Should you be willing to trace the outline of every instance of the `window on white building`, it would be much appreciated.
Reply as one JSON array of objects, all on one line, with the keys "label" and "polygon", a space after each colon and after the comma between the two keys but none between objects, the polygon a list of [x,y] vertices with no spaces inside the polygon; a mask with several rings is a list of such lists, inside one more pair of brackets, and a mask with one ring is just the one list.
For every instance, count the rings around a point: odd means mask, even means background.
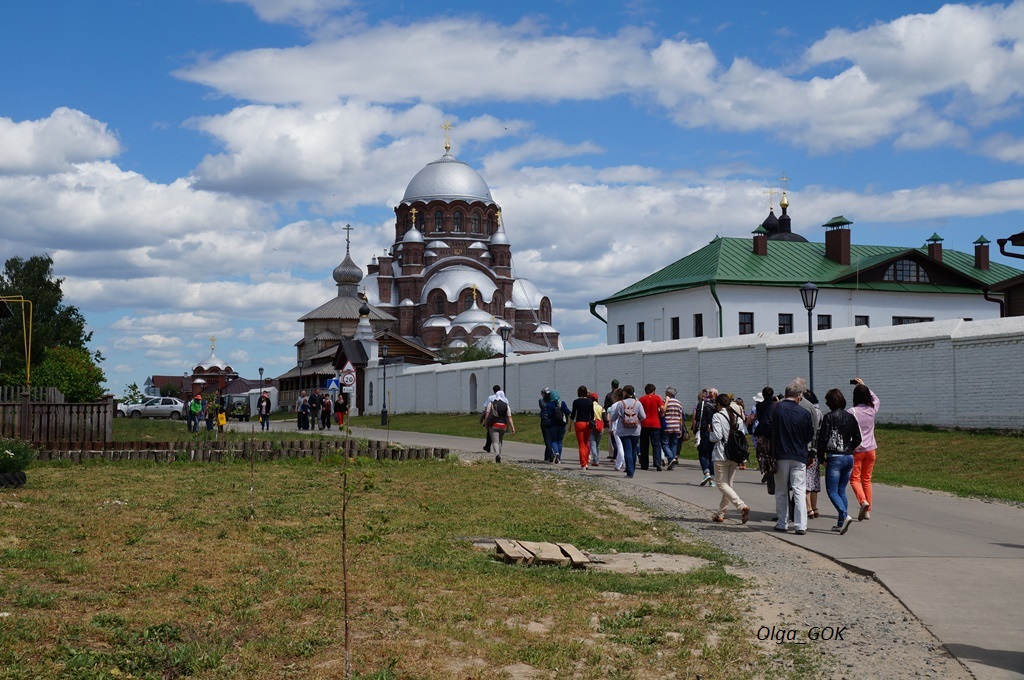
[{"label": "window on white building", "polygon": [[929,279],[926,271],[917,262],[907,259],[903,259],[895,262],[887,269],[883,277],[883,281],[893,282],[928,283]]},{"label": "window on white building", "polygon": [[624,344],[626,340],[625,339],[625,325],[620,323],[617,327],[617,344]]},{"label": "window on white building", "polygon": [[694,337],[703,337],[704,333],[703,322],[702,314],[693,314],[693,333]]},{"label": "window on white building", "polygon": [[779,334],[789,334],[793,332],[793,314],[789,313],[780,313],[778,316],[778,330]]},{"label": "window on white building", "polygon": [[832,316],[825,314],[819,314],[817,317],[817,330],[828,330],[832,328]]},{"label": "window on white building", "polygon": [[928,322],[934,321],[934,317],[923,317],[901,316],[892,316],[892,325],[903,325]]},{"label": "window on white building", "polygon": [[676,340],[680,339],[680,317],[673,317],[670,319],[671,333],[671,339]]},{"label": "window on white building", "polygon": [[637,322],[637,342],[645,340],[645,322]]},{"label": "window on white building", "polygon": [[869,316],[865,315],[856,315],[854,325],[857,326],[870,326],[870,320]]},{"label": "window on white building", "polygon": [[739,312],[739,317],[738,326],[739,334],[750,334],[754,333],[754,313],[750,312]]}]

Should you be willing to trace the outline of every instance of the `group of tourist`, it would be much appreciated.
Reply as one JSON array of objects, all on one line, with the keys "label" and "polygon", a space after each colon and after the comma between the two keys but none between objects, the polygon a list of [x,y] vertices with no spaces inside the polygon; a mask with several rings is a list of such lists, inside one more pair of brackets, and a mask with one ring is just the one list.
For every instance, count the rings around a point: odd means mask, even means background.
[{"label": "group of tourist", "polygon": [[339,393],[337,399],[333,399],[329,394],[322,394],[319,388],[314,388],[313,393],[307,396],[306,390],[302,390],[296,400],[297,425],[299,430],[331,430],[332,420],[336,420],[339,427],[343,427],[345,418],[348,412],[348,402],[343,393]]},{"label": "group of tourist", "polygon": [[[723,523],[730,503],[739,512],[742,523],[747,523],[751,510],[734,489],[735,474],[745,468],[745,456],[730,455],[730,441],[737,433],[745,448],[746,437],[752,437],[759,473],[776,504],[775,529],[787,533],[791,524],[797,536],[807,533],[807,520],[820,517],[817,502],[824,466],[825,490],[838,515],[834,531],[845,535],[852,522],[846,495],[847,485],[853,489],[858,505],[857,520],[869,520],[872,503],[872,473],[876,456],[874,424],[880,401],[860,378],[853,379],[853,406],[849,410],[841,389],[831,388],[824,399],[829,412],[823,414],[813,393],[801,377],[787,385],[781,397],[769,386],[756,395],[749,413],[742,399],[710,387],[701,390],[691,414],[691,428],[686,427],[686,412],[674,387],[667,387],[662,398],[654,384],[645,384],[643,396],[637,397],[635,387],[613,380],[602,404],[597,394],[581,384],[570,407],[555,389],[543,388],[538,401],[545,462],[561,464],[564,439],[570,423],[576,438],[580,469],[600,466],[601,439],[608,431],[608,462],[631,479],[638,469],[670,470],[677,465],[683,441],[693,432],[702,474],[699,486],[717,487],[722,499],[711,521]],[[495,385],[480,419],[489,430],[484,449],[493,452],[499,463],[504,432],[515,433],[509,402],[499,385]]]}]

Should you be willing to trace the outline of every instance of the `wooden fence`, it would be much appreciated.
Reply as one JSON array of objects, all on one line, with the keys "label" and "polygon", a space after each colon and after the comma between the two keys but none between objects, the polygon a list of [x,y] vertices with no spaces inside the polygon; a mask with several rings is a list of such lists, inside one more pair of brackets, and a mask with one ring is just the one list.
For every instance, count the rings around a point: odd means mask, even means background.
[{"label": "wooden fence", "polygon": [[70,442],[74,443],[93,442],[113,442],[114,396],[108,395],[98,402],[86,403],[64,403],[61,395],[61,403],[34,401],[31,392],[25,391],[20,396],[20,400],[0,403],[0,436],[27,440],[38,446],[54,442]]},{"label": "wooden fence", "polygon": [[39,460],[68,460],[76,462],[95,460],[115,461],[130,460],[148,460],[158,462],[191,461],[204,462],[220,462],[253,458],[258,461],[294,458],[313,458],[318,461],[330,456],[369,457],[378,460],[409,460],[442,459],[448,456],[449,449],[426,447],[410,447],[381,441],[350,438],[335,441],[301,440],[280,442],[268,441],[195,441],[173,442],[90,442],[83,443],[51,442],[40,445]]},{"label": "wooden fence", "polygon": [[20,402],[22,398],[22,394],[27,391],[31,401],[35,402],[54,403],[65,403],[65,398],[62,392],[58,389],[54,387],[26,386],[10,386],[0,385],[0,402]]}]

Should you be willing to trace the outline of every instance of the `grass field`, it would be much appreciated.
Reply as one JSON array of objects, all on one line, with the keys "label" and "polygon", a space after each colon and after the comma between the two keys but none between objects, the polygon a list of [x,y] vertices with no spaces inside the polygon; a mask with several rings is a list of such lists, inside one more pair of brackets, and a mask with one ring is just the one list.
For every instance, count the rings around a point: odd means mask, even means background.
[{"label": "grass field", "polygon": [[[727,572],[728,556],[680,536],[675,525],[654,522],[588,487],[515,467],[447,461],[357,462],[351,465],[348,537],[353,670],[362,678],[502,678],[510,665],[525,664],[556,677],[591,678],[697,677],[764,677],[783,667],[773,657],[794,654],[787,645],[759,646],[742,624],[745,618],[741,581]],[[261,463],[255,467],[255,519],[249,519],[249,468],[246,464],[44,463],[30,468],[29,486],[0,493],[0,678],[220,678],[343,677],[342,462],[302,460]],[[489,536],[567,542],[593,552],[661,552],[701,556],[711,564],[687,575],[597,573],[566,568],[505,566],[466,539]]]},{"label": "grass field", "polygon": [[[878,426],[875,436],[879,446],[874,478],[879,483],[918,487],[949,492],[957,495],[1024,502],[1024,435],[987,432],[945,431],[932,429],[891,426]],[[391,417],[391,429],[426,432],[483,439],[483,429],[476,415],[452,414],[399,414]],[[543,445],[537,415],[524,415],[515,418],[517,433],[512,438],[516,441]],[[364,416],[351,419],[352,426],[379,427],[379,416]],[[684,445],[683,459],[697,460],[696,451],[691,440]],[[565,441],[576,445],[572,434],[568,434]]]}]

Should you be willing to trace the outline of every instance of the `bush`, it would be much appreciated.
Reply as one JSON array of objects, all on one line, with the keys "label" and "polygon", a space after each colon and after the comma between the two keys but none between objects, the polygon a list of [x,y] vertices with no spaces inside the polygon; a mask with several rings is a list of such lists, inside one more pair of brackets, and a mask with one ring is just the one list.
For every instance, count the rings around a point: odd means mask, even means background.
[{"label": "bush", "polygon": [[17,439],[0,439],[0,473],[18,472],[25,470],[36,457],[36,452],[27,442]]}]

